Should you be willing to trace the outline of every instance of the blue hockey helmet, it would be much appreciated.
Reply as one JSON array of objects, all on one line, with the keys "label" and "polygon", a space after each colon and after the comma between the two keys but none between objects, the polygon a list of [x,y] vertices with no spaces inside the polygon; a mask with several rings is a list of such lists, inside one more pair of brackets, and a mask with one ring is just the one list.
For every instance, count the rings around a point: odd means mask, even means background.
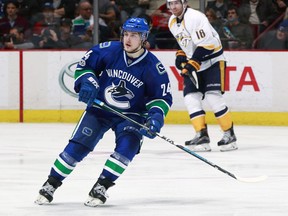
[{"label": "blue hockey helmet", "polygon": [[141,33],[141,38],[143,41],[147,40],[149,33],[150,28],[148,23],[146,19],[142,18],[130,18],[126,20],[122,27],[122,30],[121,34],[123,37],[123,32],[126,31],[133,32],[137,32]]}]

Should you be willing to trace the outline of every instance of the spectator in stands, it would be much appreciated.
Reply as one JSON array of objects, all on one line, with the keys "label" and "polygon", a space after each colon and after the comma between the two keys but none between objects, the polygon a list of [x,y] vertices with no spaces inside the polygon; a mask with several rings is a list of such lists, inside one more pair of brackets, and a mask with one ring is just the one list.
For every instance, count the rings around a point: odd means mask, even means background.
[{"label": "spectator in stands", "polygon": [[48,28],[42,31],[41,37],[41,41],[40,39],[37,44],[38,48],[48,49],[55,48],[59,49],[78,48],[85,48],[89,46],[90,45],[91,47],[91,42],[90,44],[83,41],[81,37],[72,34],[72,23],[71,19],[67,18],[62,18],[60,22],[60,24],[59,28]]},{"label": "spectator in stands", "polygon": [[211,8],[214,10],[218,19],[225,19],[227,15],[228,5],[228,3],[226,1],[222,0],[216,0],[208,2],[206,7],[205,10],[207,10]]},{"label": "spectator in stands", "polygon": [[146,14],[146,10],[148,9],[150,4],[150,0],[115,0],[115,1],[119,8],[120,9],[121,21],[122,25],[129,17],[138,17],[141,15]]},{"label": "spectator in stands", "polygon": [[53,3],[46,2],[42,7],[42,12],[39,13],[34,16],[31,20],[32,26],[33,36],[41,35],[41,34],[43,30],[44,29],[48,27],[52,28],[56,28],[58,27],[60,23],[60,19],[55,17],[54,14],[54,8],[52,4]]},{"label": "spectator in stands", "polygon": [[[74,34],[81,37],[84,41],[91,44],[86,47],[86,48],[90,48],[92,44],[93,34],[94,28],[93,30],[94,22],[94,17],[92,13],[92,7],[91,3],[87,0],[81,0],[78,5],[79,9],[79,16],[75,18],[72,22],[72,28],[73,34]],[[112,31],[101,17],[99,17],[99,42],[101,42],[105,41],[109,38],[113,37]]]},{"label": "spectator in stands", "polygon": [[[79,16],[78,16],[73,20],[72,21],[72,30],[73,34],[79,37],[84,41],[86,42],[87,46],[87,48],[92,46],[93,45],[92,40],[93,42],[93,33],[94,17],[92,13],[92,7],[91,3],[87,0],[81,0],[78,5]],[[104,22],[103,20],[99,18],[99,23]]]},{"label": "spectator in stands", "polygon": [[3,44],[3,48],[6,49],[32,49],[34,48],[34,44],[30,41],[26,40],[24,34],[23,29],[18,27],[12,27],[9,32],[9,34],[4,36]]},{"label": "spectator in stands", "polygon": [[288,7],[287,9],[288,4],[288,0],[272,0],[274,6],[278,14],[278,16],[277,21],[274,21],[273,23],[275,27],[279,25],[282,21],[288,18],[287,16],[286,18],[286,10],[288,14]]},{"label": "spectator in stands", "polygon": [[211,8],[207,8],[209,9],[206,9],[205,14],[210,23],[217,32],[219,33],[221,30],[223,22],[222,20],[217,18],[215,11]]},{"label": "spectator in stands", "polygon": [[255,38],[261,33],[270,25],[272,24],[274,20],[278,17],[278,14],[271,0],[243,0],[241,5],[240,6],[239,11],[239,15],[241,22],[252,25],[254,34],[254,38]]},{"label": "spectator in stands", "polygon": [[67,18],[74,19],[75,17],[76,4],[76,0],[38,0],[42,2],[42,6],[43,5],[47,2],[51,3],[53,5],[54,11],[54,15],[55,17],[60,19],[63,18]]},{"label": "spectator in stands", "polygon": [[223,46],[226,50],[228,48],[231,49],[248,49],[252,48],[253,36],[253,32],[251,26],[240,22],[238,13],[238,9],[237,7],[232,5],[228,9],[227,22],[222,26],[222,30],[220,32],[220,37],[222,41]]},{"label": "spectator in stands", "polygon": [[284,20],[288,19],[288,0],[273,0],[274,5],[275,3],[276,9],[280,15],[283,15],[283,20]]},{"label": "spectator in stands", "polygon": [[4,17],[5,16],[4,5],[4,4],[6,0],[0,0],[0,19]]},{"label": "spectator in stands", "polygon": [[17,0],[17,1],[19,5],[18,14],[23,17],[24,17],[29,21],[31,18],[32,17],[41,11],[41,5],[39,5],[38,0]]},{"label": "spectator in stands", "polygon": [[[116,17],[116,11],[114,5],[109,1],[111,0],[100,0],[98,1],[99,13],[99,18],[101,18],[104,22],[106,27],[107,26],[109,30],[110,31],[107,33],[111,34],[107,37],[111,38],[115,38],[119,37],[119,31],[115,28],[117,28],[115,23]],[[102,39],[107,41],[108,38],[104,38]],[[119,25],[118,27],[120,27]]]},{"label": "spectator in stands", "polygon": [[72,20],[68,18],[62,18],[60,22],[59,33],[59,39],[58,46],[65,49],[66,48],[79,48],[76,46],[80,44],[83,42],[81,38],[76,36],[72,34]]},{"label": "spectator in stands", "polygon": [[59,42],[59,37],[58,33],[55,28],[48,28],[50,27],[43,29],[40,36],[40,40],[38,41],[37,48],[48,49],[58,48],[62,48],[63,47],[59,47],[58,40]]},{"label": "spectator in stands", "polygon": [[172,14],[168,8],[166,3],[164,3],[157,9],[151,14],[152,22],[151,34],[155,35],[156,47],[156,48],[163,49],[173,49],[177,47],[178,47],[177,43],[174,37],[171,33],[168,27],[168,23],[169,19]]},{"label": "spectator in stands", "polygon": [[110,2],[114,10],[115,14],[115,18],[110,24],[113,31],[113,34],[116,34],[116,37],[119,38],[120,38],[120,33],[122,24],[121,20],[121,16],[119,7],[114,0],[110,0]]},{"label": "spectator in stands", "polygon": [[288,0],[272,0],[272,1],[275,6],[278,13],[281,14],[285,12],[287,8],[288,4]]},{"label": "spectator in stands", "polygon": [[169,31],[168,24],[169,19],[172,14],[168,8],[166,3],[160,5],[160,7],[155,10],[151,15],[153,26],[153,28],[157,28],[157,30],[162,31]]},{"label": "spectator in stands", "polygon": [[281,22],[277,30],[276,30],[269,31],[263,35],[260,39],[258,46],[259,49],[270,50],[287,50],[288,48],[288,20],[285,20]]},{"label": "spectator in stands", "polygon": [[235,5],[233,6],[239,7],[242,2],[242,0],[229,0],[228,3],[230,4],[227,6],[231,5]]},{"label": "spectator in stands", "polygon": [[4,34],[9,34],[11,28],[15,27],[16,26],[22,28],[25,35],[25,38],[28,38],[30,36],[29,27],[29,23],[27,19],[18,15],[18,3],[12,0],[9,0],[5,2],[4,9],[6,16],[5,16],[1,19],[0,20],[0,34],[1,38]]}]

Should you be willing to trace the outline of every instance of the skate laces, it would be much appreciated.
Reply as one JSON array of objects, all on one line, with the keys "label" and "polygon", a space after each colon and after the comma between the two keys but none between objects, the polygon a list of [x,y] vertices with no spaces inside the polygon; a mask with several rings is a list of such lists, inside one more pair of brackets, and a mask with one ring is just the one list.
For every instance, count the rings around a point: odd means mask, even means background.
[{"label": "skate laces", "polygon": [[56,189],[50,184],[47,182],[42,188],[43,192],[44,191],[51,196],[53,196],[54,193]]},{"label": "skate laces", "polygon": [[106,188],[102,185],[98,183],[97,183],[96,187],[93,188],[93,194],[99,194],[105,197],[106,198],[108,198],[109,197],[107,193],[106,192]]},{"label": "skate laces", "polygon": [[229,131],[225,131],[223,137],[222,136],[222,141],[227,142],[228,142],[233,139],[232,134],[231,136],[230,129]]},{"label": "skate laces", "polygon": [[201,132],[196,132],[195,136],[194,137],[191,141],[192,142],[194,142],[198,140],[201,136]]}]

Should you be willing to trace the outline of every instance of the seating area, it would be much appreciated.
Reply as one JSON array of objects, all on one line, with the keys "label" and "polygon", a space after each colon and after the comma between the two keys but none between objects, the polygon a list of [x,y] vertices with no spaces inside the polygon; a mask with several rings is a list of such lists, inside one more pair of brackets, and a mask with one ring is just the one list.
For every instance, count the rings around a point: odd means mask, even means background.
[{"label": "seating area", "polygon": [[[148,39],[149,44],[148,49],[173,49],[177,48],[177,44],[170,32],[167,26],[168,21],[171,14],[166,4],[166,0],[159,0],[155,1],[149,0],[99,0],[98,3],[99,34],[95,37],[94,30],[94,20],[93,6],[94,0],[68,0],[69,4],[64,0],[57,0],[58,4],[54,4],[52,0],[33,0],[29,1],[15,0],[9,0],[5,1],[0,1],[0,49],[87,49],[97,42],[102,42],[110,40],[120,40],[121,28],[123,23],[128,17],[135,16],[146,18],[151,25],[150,37]],[[189,6],[206,14],[209,21],[219,34],[225,49],[231,50],[268,49],[288,49],[288,32],[285,25],[279,25],[287,19],[287,12],[288,0],[273,1],[262,0],[188,0]],[[254,14],[250,11],[250,4],[256,4]],[[276,40],[277,44],[271,42],[267,43],[267,40],[272,41]],[[237,15],[236,18],[229,14],[233,13]],[[281,26],[282,35],[278,32]],[[259,1],[262,2],[260,4],[254,3]],[[254,20],[248,17],[256,17]]]}]

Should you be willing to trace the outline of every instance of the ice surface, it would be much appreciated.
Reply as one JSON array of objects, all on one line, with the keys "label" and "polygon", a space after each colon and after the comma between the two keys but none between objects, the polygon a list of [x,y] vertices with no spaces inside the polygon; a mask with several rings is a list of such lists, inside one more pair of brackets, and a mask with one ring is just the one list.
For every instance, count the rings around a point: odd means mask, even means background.
[{"label": "ice surface", "polygon": [[[63,150],[76,124],[60,124],[0,123],[0,216],[7,216],[56,216],[60,215],[75,216],[108,216],[112,215],[135,216],[163,216],[187,215],[202,216],[283,216],[288,214],[288,127],[248,126],[234,126],[238,141],[239,150],[231,152],[220,152],[216,144],[223,135],[217,125],[209,126],[212,152],[197,153],[203,157],[234,174],[243,177],[251,177],[261,175],[268,175],[268,179],[260,183],[242,183],[221,172],[189,154],[159,138],[153,140],[145,139],[141,152],[129,166],[122,176],[116,181],[116,185],[108,190],[109,197],[105,205],[95,208],[87,207],[83,204],[87,197],[88,193],[98,177],[108,156],[114,151],[114,136],[112,132],[108,132],[98,145],[94,151],[83,160],[55,193],[53,202],[45,206],[39,206],[33,203],[41,186],[47,178],[52,164],[59,153]],[[179,144],[195,136],[191,125],[165,125],[161,133]]]}]

